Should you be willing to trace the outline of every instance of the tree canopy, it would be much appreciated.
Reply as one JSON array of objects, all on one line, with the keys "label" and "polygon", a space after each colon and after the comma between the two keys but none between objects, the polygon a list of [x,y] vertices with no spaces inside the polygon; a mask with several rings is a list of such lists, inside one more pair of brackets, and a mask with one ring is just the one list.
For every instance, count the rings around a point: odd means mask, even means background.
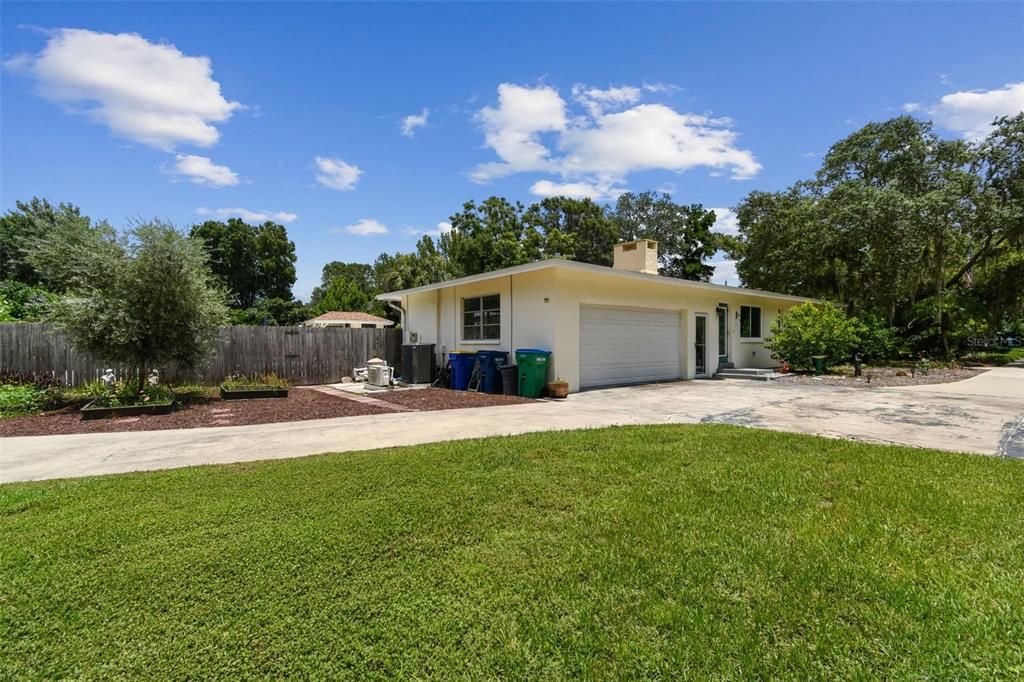
[{"label": "tree canopy", "polygon": [[225,221],[207,221],[192,227],[189,235],[202,241],[209,255],[210,267],[214,275],[227,287],[233,308],[253,308],[259,301],[276,299],[287,301],[292,300],[292,287],[296,280],[296,256],[294,243],[288,239],[286,227],[269,221],[255,227],[235,217]]},{"label": "tree canopy", "polygon": [[[827,298],[845,304],[849,313],[880,316],[923,345],[948,355],[975,321],[985,318],[991,331],[1018,323],[1024,313],[1019,285],[1006,287],[1020,268],[1022,208],[1021,169],[1024,118],[1024,114],[998,120],[990,137],[977,144],[939,138],[930,123],[905,116],[867,125],[831,147],[815,177],[778,192],[752,192],[736,207],[741,237],[732,247],[739,275],[748,286],[800,295]],[[997,301],[986,314],[980,310],[986,299]]]},{"label": "tree canopy", "polygon": [[202,363],[211,351],[219,329],[227,320],[224,292],[209,273],[204,250],[199,242],[185,237],[170,225],[153,222],[134,227],[120,239],[105,242],[102,249],[81,249],[77,244],[66,242],[59,231],[40,237],[37,248],[27,253],[30,264],[45,274],[52,261],[59,258],[67,263],[68,270],[77,274],[68,280],[65,292],[49,305],[45,318],[66,336],[77,349],[109,362],[134,368],[141,386],[149,369],[166,365],[189,370]]}]

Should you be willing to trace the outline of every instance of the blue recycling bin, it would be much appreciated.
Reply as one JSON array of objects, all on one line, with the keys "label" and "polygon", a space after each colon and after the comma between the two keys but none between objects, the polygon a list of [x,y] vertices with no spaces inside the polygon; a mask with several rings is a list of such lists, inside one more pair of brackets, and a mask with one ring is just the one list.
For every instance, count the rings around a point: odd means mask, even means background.
[{"label": "blue recycling bin", "polygon": [[451,369],[451,388],[455,390],[466,390],[468,386],[476,360],[476,356],[473,352],[459,351],[449,353],[449,362]]},{"label": "blue recycling bin", "polygon": [[501,367],[507,363],[508,353],[503,351],[481,350],[476,353],[480,368],[480,392],[495,394],[500,394],[502,390]]}]

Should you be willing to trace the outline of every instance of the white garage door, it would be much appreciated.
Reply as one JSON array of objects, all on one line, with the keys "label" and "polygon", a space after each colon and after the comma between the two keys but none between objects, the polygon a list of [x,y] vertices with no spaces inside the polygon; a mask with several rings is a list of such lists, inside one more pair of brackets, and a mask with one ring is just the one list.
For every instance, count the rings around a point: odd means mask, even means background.
[{"label": "white garage door", "polygon": [[646,382],[681,378],[679,312],[593,306],[580,306],[580,371],[582,388]]}]

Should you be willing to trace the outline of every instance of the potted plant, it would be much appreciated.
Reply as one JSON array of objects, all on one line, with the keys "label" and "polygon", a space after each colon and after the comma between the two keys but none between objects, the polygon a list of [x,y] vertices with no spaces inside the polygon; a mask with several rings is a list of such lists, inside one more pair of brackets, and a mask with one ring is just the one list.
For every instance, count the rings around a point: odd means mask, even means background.
[{"label": "potted plant", "polygon": [[287,380],[279,377],[274,373],[260,375],[231,375],[224,380],[220,387],[220,395],[223,400],[278,398],[287,398],[290,384]]},{"label": "potted plant", "polygon": [[155,383],[144,384],[141,388],[134,382],[109,382],[102,393],[80,409],[81,418],[85,420],[115,417],[170,414],[175,406],[175,396],[169,387]]},{"label": "potted plant", "polygon": [[549,397],[557,399],[562,399],[567,398],[569,391],[569,386],[568,382],[560,378],[558,378],[547,384]]}]

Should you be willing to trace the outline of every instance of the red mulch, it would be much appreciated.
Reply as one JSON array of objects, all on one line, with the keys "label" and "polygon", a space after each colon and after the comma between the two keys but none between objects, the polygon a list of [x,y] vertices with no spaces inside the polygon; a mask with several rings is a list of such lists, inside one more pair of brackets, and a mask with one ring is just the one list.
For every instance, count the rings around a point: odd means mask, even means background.
[{"label": "red mulch", "polygon": [[426,388],[391,392],[378,394],[374,393],[371,397],[381,400],[402,405],[420,411],[424,411],[506,405],[536,402],[532,399],[515,396],[498,395],[436,388]]},{"label": "red mulch", "polygon": [[[89,420],[82,420],[77,406],[37,415],[0,419],[0,437],[158,430],[224,426],[312,420],[339,417],[397,413],[385,407],[362,403],[304,388],[293,388],[287,398],[225,401],[215,398],[199,400],[178,408],[172,414]],[[493,395],[443,389],[420,389],[369,395],[369,397],[423,411],[524,403],[533,400],[511,396]]]},{"label": "red mulch", "polygon": [[288,398],[222,401],[218,398],[194,403],[179,408],[168,415],[149,415],[106,419],[82,420],[75,406],[44,414],[0,419],[0,436],[24,436],[129,431],[140,431],[240,425],[307,420],[364,415],[391,413],[388,409],[323,394],[313,390],[291,389]]}]

